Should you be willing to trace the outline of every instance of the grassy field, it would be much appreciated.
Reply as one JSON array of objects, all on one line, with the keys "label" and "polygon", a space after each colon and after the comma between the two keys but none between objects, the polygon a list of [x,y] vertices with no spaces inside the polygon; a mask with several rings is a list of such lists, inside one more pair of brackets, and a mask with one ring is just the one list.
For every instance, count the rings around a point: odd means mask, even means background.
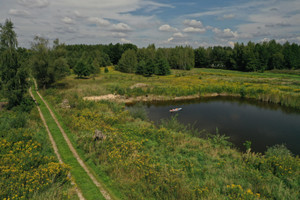
[{"label": "grassy field", "polygon": [[[158,127],[147,120],[142,110],[128,111],[123,103],[104,101],[95,102],[82,100],[86,96],[94,96],[115,93],[130,97],[150,95],[154,96],[163,96],[166,100],[179,96],[204,96],[213,93],[235,95],[278,103],[299,109],[300,103],[300,76],[293,74],[263,73],[251,73],[206,69],[194,69],[190,71],[173,71],[172,75],[164,77],[144,77],[131,74],[124,74],[117,72],[110,68],[108,73],[103,73],[93,79],[77,79],[71,76],[58,83],[52,88],[43,91],[44,97],[51,103],[57,114],[70,131],[75,142],[84,155],[87,162],[93,165],[103,177],[107,177],[110,187],[119,192],[117,196],[123,199],[299,199],[300,162],[299,157],[295,157],[283,146],[272,147],[263,155],[250,152],[240,152],[233,148],[224,136],[217,135],[204,139],[198,137],[200,133],[188,129],[173,119],[165,122]],[[107,137],[102,141],[94,141],[93,136],[96,129],[101,130]],[[62,108],[61,103],[64,99],[68,99],[71,108]],[[131,87],[138,83],[144,83],[143,87]]]},{"label": "grassy field", "polygon": [[[276,103],[295,108],[300,109],[300,77],[297,73],[293,74],[282,74],[270,72],[262,73],[247,73],[235,71],[208,69],[194,69],[190,71],[184,71],[174,70],[172,75],[166,76],[161,76],[145,77],[132,74],[126,74],[115,71],[111,67],[109,73],[103,73],[97,77],[92,79],[76,79],[73,75],[55,85],[55,88],[63,88],[59,92],[69,95],[74,95],[80,98],[86,96],[96,96],[113,93],[123,95],[127,97],[133,97],[150,95],[154,100],[159,96],[164,99],[171,99],[175,97],[194,96],[196,98],[202,96],[208,96],[212,94],[232,95],[261,100]],[[137,83],[143,83],[144,87],[133,87]]]}]

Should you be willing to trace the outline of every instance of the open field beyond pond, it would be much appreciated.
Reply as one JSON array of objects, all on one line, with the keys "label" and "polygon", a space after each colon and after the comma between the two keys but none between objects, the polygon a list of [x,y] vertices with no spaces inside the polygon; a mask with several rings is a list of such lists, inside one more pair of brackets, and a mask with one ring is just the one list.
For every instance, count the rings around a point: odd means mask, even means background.
[{"label": "open field beyond pond", "polygon": [[110,68],[109,73],[101,73],[98,77],[87,79],[76,79],[72,76],[58,83],[55,87],[60,88],[62,93],[75,95],[79,97],[89,97],[91,100],[102,95],[112,94],[121,95],[121,97],[111,96],[111,98],[116,98],[124,102],[129,102],[142,100],[146,101],[157,100],[186,99],[210,96],[215,96],[219,95],[224,96],[238,96],[276,103],[295,108],[300,108],[300,78],[297,71],[292,74],[284,74],[268,72],[264,73],[247,73],[234,71],[210,69],[193,69],[189,71],[173,70],[173,74],[168,76],[163,76],[145,77],[132,74],[121,73]]}]

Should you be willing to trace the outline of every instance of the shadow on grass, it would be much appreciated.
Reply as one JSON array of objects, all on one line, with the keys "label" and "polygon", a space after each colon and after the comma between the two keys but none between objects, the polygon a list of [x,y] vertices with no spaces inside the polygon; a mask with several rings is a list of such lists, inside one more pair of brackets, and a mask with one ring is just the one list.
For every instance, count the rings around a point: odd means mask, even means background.
[{"label": "shadow on grass", "polygon": [[73,79],[90,79],[90,77],[76,77]]}]

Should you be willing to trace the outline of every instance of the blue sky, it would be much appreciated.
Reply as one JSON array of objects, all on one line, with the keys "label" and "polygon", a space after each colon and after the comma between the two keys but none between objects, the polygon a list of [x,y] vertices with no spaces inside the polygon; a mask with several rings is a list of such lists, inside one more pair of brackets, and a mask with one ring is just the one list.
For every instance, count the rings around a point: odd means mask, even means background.
[{"label": "blue sky", "polygon": [[253,0],[249,1],[243,0],[121,0],[0,0],[0,23],[4,23],[5,19],[10,18],[15,25],[20,46],[29,47],[35,35],[47,38],[51,41],[57,38],[67,44],[92,44],[125,43],[130,42],[142,47],[152,43],[159,47],[170,47],[178,45],[189,45],[193,47],[218,45],[225,46],[231,46],[236,42],[246,42],[250,41],[257,42],[267,41],[273,39],[281,43],[288,42],[300,43],[300,0]]}]

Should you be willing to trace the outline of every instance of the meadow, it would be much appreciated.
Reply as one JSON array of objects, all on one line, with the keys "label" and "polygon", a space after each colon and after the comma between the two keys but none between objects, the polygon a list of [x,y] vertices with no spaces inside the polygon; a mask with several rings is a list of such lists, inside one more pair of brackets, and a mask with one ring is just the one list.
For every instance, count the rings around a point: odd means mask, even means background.
[{"label": "meadow", "polygon": [[20,106],[11,111],[5,110],[0,110],[0,199],[73,199],[77,197],[74,189],[72,189],[68,175],[70,171],[70,167],[67,165],[59,163],[52,149],[38,112],[36,108],[34,108],[30,111],[24,111]]},{"label": "meadow", "polygon": [[[76,147],[83,151],[86,162],[107,180],[107,187],[112,191],[118,191],[115,198],[126,199],[299,199],[300,161],[299,156],[294,156],[283,146],[270,147],[264,154],[254,153],[250,150],[251,144],[245,144],[249,149],[245,152],[241,152],[235,149],[227,140],[225,136],[217,135],[204,138],[198,137],[200,133],[181,124],[174,118],[157,126],[148,120],[142,110],[129,111],[125,109],[125,104],[120,102],[104,101],[95,102],[82,100],[87,96],[96,96],[114,93],[123,95],[127,98],[149,95],[153,101],[158,97],[168,100],[177,97],[191,96],[196,98],[213,94],[232,95],[277,103],[296,109],[300,109],[300,78],[298,74],[258,73],[246,73],[230,71],[207,69],[194,69],[190,71],[172,71],[172,75],[162,77],[158,76],[147,77],[131,74],[124,74],[109,68],[109,72],[100,74],[96,77],[88,79],[77,79],[73,76],[67,77],[42,93],[60,116],[60,120],[70,131]],[[100,130],[107,136],[105,140],[99,141],[92,140],[96,129]],[[71,108],[66,108],[61,105],[64,99],[68,99]],[[143,83],[143,87],[132,87],[137,83]]]},{"label": "meadow", "polygon": [[[98,96],[108,94],[116,94],[123,95],[127,98],[143,97],[147,96],[149,100],[169,100],[180,97],[196,98],[214,95],[233,96],[239,96],[245,98],[250,98],[275,103],[293,108],[300,109],[300,77],[296,72],[293,74],[281,74],[272,72],[260,73],[251,72],[247,73],[235,71],[210,69],[193,69],[189,71],[176,70],[172,70],[172,75],[166,76],[161,76],[145,77],[132,74],[127,74],[116,71],[111,67],[108,73],[102,73],[100,76],[88,79],[77,79],[73,76],[68,77],[62,81],[56,83],[55,88],[62,88],[61,92],[68,95],[73,94],[79,98],[87,96]],[[138,83],[142,83],[143,87],[134,87]],[[47,92],[51,92],[51,89]]]}]

